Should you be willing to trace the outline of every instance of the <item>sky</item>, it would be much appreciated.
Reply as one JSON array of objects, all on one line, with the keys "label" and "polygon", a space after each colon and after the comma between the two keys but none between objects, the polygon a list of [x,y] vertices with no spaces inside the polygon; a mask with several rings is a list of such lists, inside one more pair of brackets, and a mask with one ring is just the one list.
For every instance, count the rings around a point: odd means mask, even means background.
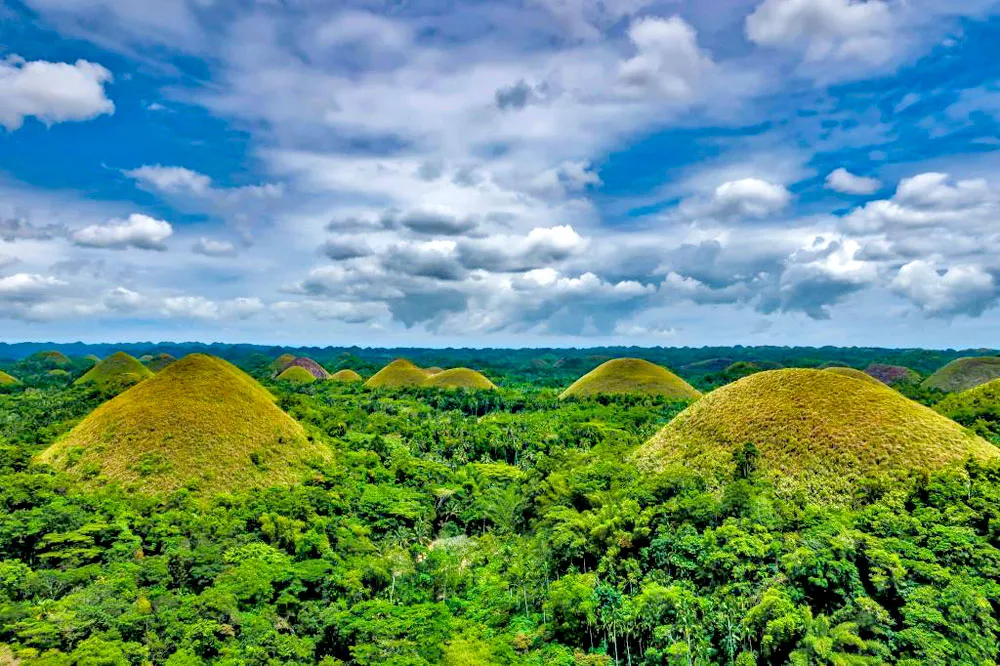
[{"label": "sky", "polygon": [[184,340],[349,346],[837,345],[953,348],[998,346],[1000,266],[1000,0],[188,0],[0,0],[0,340],[99,341]]}]

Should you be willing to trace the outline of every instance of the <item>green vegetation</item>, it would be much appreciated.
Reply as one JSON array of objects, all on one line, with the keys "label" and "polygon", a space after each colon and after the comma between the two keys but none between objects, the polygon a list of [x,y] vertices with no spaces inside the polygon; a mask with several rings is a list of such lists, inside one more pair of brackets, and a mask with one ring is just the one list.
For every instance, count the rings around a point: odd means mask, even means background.
[{"label": "green vegetation", "polygon": [[116,352],[98,363],[90,370],[76,381],[77,385],[92,383],[101,390],[107,392],[120,391],[153,376],[153,372],[127,353],[123,352]]},{"label": "green vegetation", "polygon": [[316,377],[305,368],[297,365],[291,365],[278,375],[277,380],[300,384],[308,384],[317,381]]},{"label": "green vegetation", "polygon": [[869,375],[890,386],[909,385],[913,385],[918,384],[921,380],[919,373],[903,366],[899,366],[884,364],[869,364],[865,371]]},{"label": "green vegetation", "polygon": [[429,388],[488,390],[496,390],[496,385],[479,372],[466,368],[454,368],[434,373],[425,379],[422,385]]},{"label": "green vegetation", "polygon": [[294,354],[289,353],[285,353],[274,359],[270,366],[272,371],[276,374],[282,371],[297,358]]},{"label": "green vegetation", "polygon": [[842,376],[849,377],[873,384],[881,386],[884,384],[865,372],[852,368],[846,367],[834,366],[825,368],[823,371],[838,374]]},{"label": "green vegetation", "polygon": [[66,370],[61,368],[57,368],[48,370],[46,374],[50,377],[56,377],[60,378],[71,377],[70,373]]},{"label": "green vegetation", "polygon": [[327,370],[319,364],[311,359],[303,357],[293,359],[293,361],[285,366],[285,370],[295,367],[301,368],[310,374],[314,379],[321,380],[326,380],[330,376]]},{"label": "green vegetation", "polygon": [[71,359],[61,352],[57,351],[42,351],[34,355],[27,360],[30,362],[36,362],[50,369],[57,368],[64,368],[72,364]]},{"label": "green vegetation", "polygon": [[97,486],[114,480],[142,492],[168,491],[184,487],[215,491],[289,483],[299,480],[309,461],[329,458],[325,448],[308,440],[302,428],[276,405],[272,396],[244,372],[220,359],[194,353],[97,408],[66,436],[42,453],[38,458],[87,486]]},{"label": "green vegetation", "polygon": [[958,392],[967,390],[996,379],[1000,378],[1000,356],[988,356],[986,357],[971,357],[961,358],[949,363],[923,381],[923,387],[935,389],[947,392]]},{"label": "green vegetation", "polygon": [[427,372],[405,359],[400,358],[393,361],[370,378],[364,385],[369,388],[394,388],[417,387],[422,385],[428,376]]},{"label": "green vegetation", "polygon": [[963,462],[968,458],[988,459],[1000,457],[999,450],[950,420],[880,384],[852,379],[830,371],[790,369],[755,374],[706,395],[677,417],[637,453],[642,467],[661,471],[679,464],[717,481],[732,478],[741,452],[751,446],[762,470],[784,492],[806,492],[811,496],[843,500],[854,496],[860,479],[908,472],[915,469],[936,469]]},{"label": "green vegetation", "polygon": [[963,392],[948,395],[935,406],[936,410],[1000,446],[1000,380],[994,380]]},{"label": "green vegetation", "polygon": [[18,380],[16,378],[9,374],[0,370],[0,386],[11,386],[19,384]]},{"label": "green vegetation", "polygon": [[174,356],[166,353],[161,353],[151,357],[148,361],[144,361],[144,365],[151,371],[157,374],[177,360]]},{"label": "green vegetation", "polygon": [[363,381],[362,376],[353,370],[349,369],[343,369],[331,375],[329,379],[332,381],[348,383],[359,382]]},{"label": "green vegetation", "polygon": [[560,398],[584,398],[604,394],[630,394],[659,395],[674,399],[695,399],[701,394],[686,382],[665,368],[641,359],[624,358],[607,361],[576,381],[560,395]]}]

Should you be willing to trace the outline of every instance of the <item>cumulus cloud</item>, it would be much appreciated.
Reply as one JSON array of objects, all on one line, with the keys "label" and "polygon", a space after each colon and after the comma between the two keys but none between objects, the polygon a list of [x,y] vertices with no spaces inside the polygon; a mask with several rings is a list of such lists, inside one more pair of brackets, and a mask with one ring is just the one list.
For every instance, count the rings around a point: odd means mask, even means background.
[{"label": "cumulus cloud", "polygon": [[878,276],[877,264],[859,259],[860,244],[853,239],[817,238],[812,246],[803,249],[791,256],[785,269],[781,275],[777,293],[771,297],[765,297],[761,304],[762,311],[800,311],[815,319],[826,319],[830,317],[829,306],[840,301],[849,295],[876,283]]},{"label": "cumulus cloud", "polygon": [[668,19],[646,18],[633,22],[628,33],[637,53],[621,65],[620,78],[627,86],[647,92],[652,92],[670,100],[687,101],[694,97],[701,81],[715,66],[711,57],[699,47],[695,30],[681,18],[676,16]]},{"label": "cumulus cloud", "polygon": [[850,172],[844,168],[839,168],[829,173],[825,182],[827,188],[840,193],[855,195],[868,195],[873,194],[881,188],[881,182],[875,178],[858,176]]},{"label": "cumulus cloud", "polygon": [[23,124],[26,117],[34,117],[46,124],[89,120],[101,115],[114,113],[116,105],[106,96],[105,85],[113,80],[111,73],[100,65],[80,59],[73,64],[42,61],[29,61],[16,57],[10,57],[0,62],[0,124],[10,131],[18,130]]},{"label": "cumulus cloud", "polygon": [[725,182],[717,186],[709,196],[693,197],[682,202],[678,212],[681,216],[693,219],[700,218],[709,218],[723,220],[738,218],[763,218],[781,212],[791,203],[791,194],[784,186],[756,178],[744,178]]},{"label": "cumulus cloud", "polygon": [[124,287],[116,287],[105,294],[102,301],[107,308],[117,311],[129,311],[134,310],[141,306],[143,302],[142,296],[138,293]]},{"label": "cumulus cloud", "polygon": [[43,299],[54,292],[68,286],[68,283],[53,277],[26,273],[17,273],[6,277],[0,277],[0,301],[18,303],[32,303]]},{"label": "cumulus cloud", "polygon": [[844,220],[849,229],[859,232],[871,232],[888,229],[928,227],[938,225],[961,225],[976,224],[992,217],[997,213],[998,197],[985,180],[979,179],[953,181],[947,173],[923,173],[901,180],[892,199],[872,201],[861,208],[851,212]]},{"label": "cumulus cloud", "polygon": [[74,232],[71,237],[75,245],[86,247],[122,250],[129,248],[162,251],[166,249],[165,241],[173,235],[173,228],[169,223],[141,214],[132,214],[125,220],[114,220],[105,224],[92,225]]},{"label": "cumulus cloud", "polygon": [[65,228],[58,224],[38,225],[33,225],[26,219],[18,217],[0,218],[0,240],[11,242],[22,240],[50,240],[65,233]]},{"label": "cumulus cloud", "polygon": [[383,223],[387,226],[400,226],[418,234],[452,236],[465,235],[475,230],[478,225],[477,220],[470,216],[461,215],[445,207],[424,207],[404,212],[390,211],[383,216]]},{"label": "cumulus cloud", "polygon": [[549,267],[553,264],[567,259],[583,251],[587,246],[587,241],[568,225],[558,227],[533,229],[524,237],[494,236],[486,239],[464,241],[458,244],[458,258],[462,265],[470,269],[482,269],[491,271],[516,272]]},{"label": "cumulus cloud", "polygon": [[450,281],[460,280],[465,277],[466,271],[458,261],[455,242],[447,240],[436,240],[425,242],[400,242],[390,247],[382,259],[383,266],[391,271],[410,276],[434,278],[439,280]]},{"label": "cumulus cloud", "polygon": [[364,239],[355,237],[338,237],[329,239],[324,243],[320,250],[323,255],[334,261],[341,261],[359,258],[371,255],[374,251]]},{"label": "cumulus cloud", "polygon": [[976,265],[956,265],[941,269],[931,260],[916,260],[903,265],[890,285],[895,292],[906,297],[927,316],[948,318],[958,315],[979,316],[996,302],[998,295],[995,277]]},{"label": "cumulus cloud", "polygon": [[792,50],[803,54],[807,61],[858,61],[876,64],[884,63],[893,55],[894,21],[888,4],[879,0],[765,0],[745,20],[745,29],[748,39],[759,45]]},{"label": "cumulus cloud", "polygon": [[167,167],[159,165],[146,165],[133,170],[124,171],[125,175],[135,180],[142,185],[157,191],[168,193],[190,193],[200,195],[207,193],[212,187],[212,179],[203,174],[181,167]]},{"label": "cumulus cloud", "polygon": [[237,247],[231,242],[200,237],[192,247],[192,252],[206,256],[217,257],[224,257],[235,256],[237,253]]},{"label": "cumulus cloud", "polygon": [[218,302],[199,296],[179,296],[163,298],[161,314],[168,317],[214,320],[230,318],[247,319],[263,311],[265,307],[261,300],[257,298],[239,298]]}]

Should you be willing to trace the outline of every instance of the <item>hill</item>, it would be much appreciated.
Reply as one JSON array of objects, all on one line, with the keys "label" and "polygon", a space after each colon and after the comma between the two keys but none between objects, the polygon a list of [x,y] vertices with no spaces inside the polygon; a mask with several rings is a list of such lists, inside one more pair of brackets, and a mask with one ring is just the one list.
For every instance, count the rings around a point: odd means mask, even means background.
[{"label": "hill", "polygon": [[926,388],[932,388],[948,392],[960,392],[991,381],[1000,378],[1000,357],[994,356],[985,357],[967,357],[958,359],[949,363],[927,378],[922,385]]},{"label": "hill", "polygon": [[665,368],[641,359],[623,358],[607,361],[576,381],[560,395],[561,399],[572,397],[586,397],[602,394],[634,393],[664,396],[679,399],[695,399],[701,394],[686,382]]},{"label": "hill", "polygon": [[297,384],[307,384],[317,381],[316,377],[306,369],[300,366],[291,365],[278,375],[277,379],[281,381],[285,381]]},{"label": "hill", "polygon": [[962,392],[949,394],[935,406],[935,410],[972,430],[995,443],[1000,444],[1000,380],[994,380]]},{"label": "hill", "polygon": [[295,355],[289,353],[285,353],[275,359],[270,365],[272,372],[279,373],[283,370],[296,359]]},{"label": "hill", "polygon": [[18,384],[19,382],[16,378],[5,372],[0,369],[0,386],[10,386]]},{"label": "hill", "polygon": [[57,351],[41,351],[26,359],[30,362],[35,362],[47,368],[62,368],[72,365],[71,359],[61,352]]},{"label": "hill", "polygon": [[904,384],[915,384],[920,382],[920,375],[915,371],[904,366],[881,364],[871,364],[866,368],[865,373],[890,386]]},{"label": "hill", "polygon": [[205,491],[229,491],[297,482],[307,470],[309,461],[329,458],[329,453],[323,446],[309,441],[302,427],[276,405],[274,397],[244,372],[219,358],[193,353],[97,408],[69,433],[38,456],[39,461],[48,463],[88,486],[114,481],[143,492],[171,491],[190,485]]},{"label": "hill", "polygon": [[285,366],[285,371],[293,367],[298,367],[303,369],[312,375],[314,379],[325,380],[330,376],[327,370],[318,363],[309,358],[303,357],[298,357]]},{"label": "hill", "polygon": [[736,459],[753,444],[761,472],[784,490],[800,489],[818,498],[844,498],[851,495],[855,481],[879,473],[899,473],[912,469],[935,469],[970,458],[1000,458],[999,450],[952,421],[886,387],[821,370],[791,369],[761,372],[707,394],[680,414],[638,451],[635,458],[644,469],[659,470],[678,464],[703,472],[722,484],[736,472]]},{"label": "hill", "polygon": [[151,357],[148,361],[144,361],[145,366],[154,373],[160,372],[177,360],[173,355],[162,353]]},{"label": "hill", "polygon": [[423,386],[431,388],[490,390],[497,389],[496,385],[479,372],[466,368],[454,368],[439,372],[430,376],[424,381]]},{"label": "hill", "polygon": [[883,386],[882,382],[868,374],[854,368],[838,366],[834,366],[823,369],[823,371],[838,374],[842,376],[848,377],[876,385]]},{"label": "hill", "polygon": [[329,379],[332,381],[349,383],[352,382],[358,382],[363,380],[362,376],[353,370],[349,369],[343,369],[331,375]]},{"label": "hill", "polygon": [[391,362],[370,378],[364,385],[370,388],[396,388],[421,386],[428,376],[426,372],[408,360],[400,358]]},{"label": "hill", "polygon": [[116,352],[98,363],[90,370],[76,381],[75,385],[95,384],[100,390],[120,390],[138,383],[153,376],[153,372],[143,365],[135,358],[124,352]]}]

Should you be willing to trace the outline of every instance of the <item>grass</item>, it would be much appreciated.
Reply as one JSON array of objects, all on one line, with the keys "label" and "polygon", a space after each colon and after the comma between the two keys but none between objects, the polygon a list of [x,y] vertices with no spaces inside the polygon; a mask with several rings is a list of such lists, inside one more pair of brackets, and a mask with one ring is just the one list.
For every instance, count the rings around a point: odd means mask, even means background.
[{"label": "grass", "polygon": [[201,354],[190,355],[97,408],[73,430],[39,455],[39,461],[51,464],[88,487],[117,482],[134,491],[150,493],[189,487],[200,492],[229,491],[241,488],[291,484],[300,480],[312,461],[329,459],[330,451],[309,439],[301,426],[278,407],[273,396],[248,375],[224,360]]},{"label": "grass", "polygon": [[73,363],[66,355],[58,351],[43,351],[30,356],[29,360],[37,361],[46,367],[53,368],[59,368],[69,366]]},{"label": "grass", "polygon": [[659,395],[677,399],[695,399],[701,395],[698,391],[682,379],[665,368],[641,359],[624,358],[607,361],[576,381],[560,395],[560,398],[577,397],[586,397],[602,394],[636,393],[640,394]]},{"label": "grass", "polygon": [[279,374],[277,380],[298,384],[307,384],[317,381],[316,377],[308,370],[301,366],[291,365]]},{"label": "grass", "polygon": [[16,378],[1,370],[0,371],[0,386],[10,386],[15,385],[20,383]]},{"label": "grass", "polygon": [[935,410],[976,432],[994,443],[1000,444],[1000,378],[959,393],[951,393],[935,406]]},{"label": "grass", "polygon": [[483,375],[477,371],[466,368],[455,368],[437,372],[426,378],[423,385],[427,387],[435,388],[458,389],[491,390],[497,390],[496,385]]},{"label": "grass", "polygon": [[804,492],[819,499],[844,499],[851,496],[858,480],[876,475],[905,473],[915,469],[936,469],[971,458],[994,458],[1000,456],[999,450],[956,423],[884,386],[858,381],[827,370],[788,369],[759,373],[711,392],[687,408],[635,453],[641,467],[654,472],[679,465],[704,473],[719,485],[734,476],[738,454],[752,444],[758,452],[760,472],[773,479],[782,490]]},{"label": "grass", "polygon": [[424,368],[424,372],[429,375],[432,375],[440,373],[444,371],[441,367],[433,366],[428,368]]},{"label": "grass", "polygon": [[1000,379],[1000,357],[992,356],[988,357],[971,357],[961,358],[949,363],[927,378],[922,385],[926,388],[934,388],[947,392],[958,392],[967,390],[996,379]]},{"label": "grass", "polygon": [[48,370],[46,374],[53,377],[69,377],[70,373],[67,370],[59,368]]},{"label": "grass", "polygon": [[318,363],[309,358],[303,357],[298,357],[285,366],[285,371],[293,367],[298,367],[303,369],[312,375],[314,379],[325,380],[329,378],[329,374],[325,368]]},{"label": "grass", "polygon": [[289,364],[293,362],[296,358],[293,354],[287,353],[276,358],[270,365],[272,372],[279,373],[285,369]]},{"label": "grass", "polygon": [[904,366],[900,366],[883,364],[871,364],[866,368],[865,373],[890,386],[904,384],[916,384],[920,382],[920,375],[915,371]]},{"label": "grass", "polygon": [[123,389],[138,383],[153,376],[153,372],[130,355],[124,352],[118,352],[106,358],[98,363],[75,382],[76,385],[93,384],[102,390],[114,390]]},{"label": "grass", "polygon": [[150,360],[144,362],[147,368],[154,373],[158,373],[176,361],[176,358],[169,354],[161,353],[150,358]]},{"label": "grass", "polygon": [[848,377],[876,385],[883,386],[883,383],[865,372],[858,370],[854,368],[838,366],[834,366],[823,369],[823,371],[838,374],[842,376]]},{"label": "grass", "polygon": [[425,371],[406,359],[396,359],[383,368],[366,382],[365,386],[369,388],[392,388],[415,387],[423,385],[428,375]]},{"label": "grass", "polygon": [[362,376],[353,370],[349,369],[343,369],[331,375],[329,379],[332,381],[350,383],[355,382],[359,382],[363,380]]}]

